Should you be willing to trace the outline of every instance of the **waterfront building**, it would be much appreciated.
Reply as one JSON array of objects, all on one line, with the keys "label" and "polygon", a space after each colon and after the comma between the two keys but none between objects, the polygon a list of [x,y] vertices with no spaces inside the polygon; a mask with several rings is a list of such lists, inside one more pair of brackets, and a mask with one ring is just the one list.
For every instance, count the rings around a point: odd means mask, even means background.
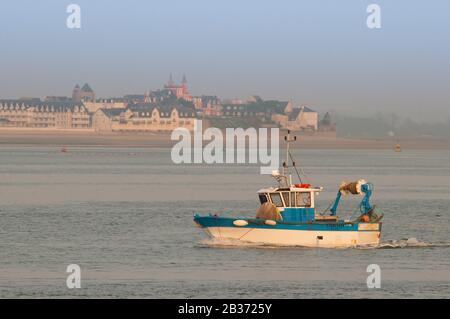
[{"label": "waterfront building", "polygon": [[185,128],[191,131],[194,129],[194,121],[196,118],[196,113],[194,109],[186,107],[180,104],[168,105],[160,105],[152,103],[129,104],[126,109],[99,109],[93,116],[92,121],[94,130],[99,131],[122,132],[156,132],[171,131],[179,127]]},{"label": "waterfront building", "polygon": [[26,100],[20,99],[18,100],[0,100],[0,119],[2,119],[2,126],[13,127],[49,128],[68,129],[90,128],[90,117],[87,109],[83,104],[71,101],[59,102],[34,100]]},{"label": "waterfront building", "polygon": [[[69,102],[73,101],[72,98],[65,96],[46,96],[44,100],[46,102]],[[39,98],[38,100],[40,100]]]},{"label": "waterfront building", "polygon": [[101,99],[97,99],[94,101],[86,101],[83,103],[86,107],[90,113],[95,113],[97,110],[102,109],[120,109],[125,108],[128,102],[123,98],[99,98]]},{"label": "waterfront building", "polygon": [[285,101],[269,100],[265,101],[259,100],[257,101],[252,101],[248,103],[240,104],[223,104],[222,108],[224,116],[233,117],[258,117],[262,119],[270,120],[273,113],[274,114],[287,114],[292,111],[292,101]]},{"label": "waterfront building", "polygon": [[207,116],[218,116],[222,115],[222,105],[220,99],[216,96],[211,96],[203,95],[201,96],[197,96],[193,97],[192,102],[193,105],[199,114]]},{"label": "waterfront building", "polygon": [[183,99],[187,101],[192,101],[192,97],[188,91],[187,80],[185,75],[183,75],[181,85],[176,85],[173,80],[171,75],[170,73],[169,81],[164,85],[164,89],[169,91],[178,99]]},{"label": "waterfront building", "polygon": [[75,87],[74,88],[72,94],[72,99],[76,102],[82,102],[80,101],[87,102],[91,102],[95,101],[95,94],[91,87],[86,83],[81,88],[77,83]]},{"label": "waterfront building", "polygon": [[318,127],[318,113],[310,108],[305,106],[303,108],[303,113],[300,108],[293,108],[288,112],[281,113],[281,112],[272,115],[272,121],[279,125],[282,128],[291,130],[296,131],[308,130],[309,131],[317,131]]},{"label": "waterfront building", "polygon": [[116,108],[108,109],[102,108],[104,109],[98,109],[92,116],[92,126],[95,131],[102,132],[113,132],[113,127],[121,124],[125,124],[129,115],[126,108]]}]

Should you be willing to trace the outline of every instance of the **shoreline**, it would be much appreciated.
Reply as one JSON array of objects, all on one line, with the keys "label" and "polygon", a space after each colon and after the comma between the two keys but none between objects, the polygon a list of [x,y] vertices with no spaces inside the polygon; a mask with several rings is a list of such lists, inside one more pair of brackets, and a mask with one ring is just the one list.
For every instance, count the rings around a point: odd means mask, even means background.
[{"label": "shoreline", "polygon": [[[92,130],[85,130],[81,131],[73,130],[52,130],[44,129],[40,130],[16,129],[0,129],[0,147],[9,146],[46,146],[65,147],[69,146],[80,147],[117,147],[124,148],[128,147],[163,148],[168,148],[173,146],[177,141],[170,140],[170,133],[99,133]],[[356,139],[336,137],[332,134],[317,133],[313,135],[297,135],[297,142],[292,144],[293,148],[315,149],[394,149],[396,141],[392,139]],[[450,150],[450,139],[443,139],[427,137],[402,139],[401,138],[400,142],[402,150]],[[203,146],[210,142],[204,141]]]}]

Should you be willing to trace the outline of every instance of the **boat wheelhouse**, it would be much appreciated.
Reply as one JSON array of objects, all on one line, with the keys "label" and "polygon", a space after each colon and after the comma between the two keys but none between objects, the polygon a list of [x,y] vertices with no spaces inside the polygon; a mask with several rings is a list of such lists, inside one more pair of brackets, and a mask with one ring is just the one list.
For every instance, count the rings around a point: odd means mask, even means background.
[{"label": "boat wheelhouse", "polygon": [[315,198],[323,191],[323,187],[313,187],[309,184],[294,184],[287,188],[277,188],[273,187],[259,190],[258,193],[259,200],[261,205],[269,203],[275,206],[280,212],[285,222],[306,221],[337,221],[339,216],[333,215],[325,215],[317,214],[315,210]]}]

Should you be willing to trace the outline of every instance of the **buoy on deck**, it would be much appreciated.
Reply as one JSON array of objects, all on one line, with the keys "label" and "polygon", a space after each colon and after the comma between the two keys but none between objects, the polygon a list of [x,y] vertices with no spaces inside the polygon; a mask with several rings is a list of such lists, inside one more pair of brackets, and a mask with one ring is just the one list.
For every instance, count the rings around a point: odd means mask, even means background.
[{"label": "buoy on deck", "polygon": [[248,222],[244,220],[237,220],[233,221],[233,223],[234,225],[240,227],[249,225],[248,224]]}]

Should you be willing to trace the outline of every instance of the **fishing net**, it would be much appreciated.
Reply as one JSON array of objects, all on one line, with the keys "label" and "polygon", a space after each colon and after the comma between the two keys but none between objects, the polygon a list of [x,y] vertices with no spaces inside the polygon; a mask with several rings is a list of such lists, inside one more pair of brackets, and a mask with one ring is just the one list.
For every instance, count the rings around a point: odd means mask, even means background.
[{"label": "fishing net", "polygon": [[384,216],[384,215],[383,211],[376,206],[374,205],[370,211],[366,214],[361,215],[358,217],[357,217],[355,221],[358,222],[379,222]]},{"label": "fishing net", "polygon": [[276,206],[273,204],[268,202],[264,202],[258,209],[256,213],[256,218],[259,219],[282,220],[282,217]]}]

